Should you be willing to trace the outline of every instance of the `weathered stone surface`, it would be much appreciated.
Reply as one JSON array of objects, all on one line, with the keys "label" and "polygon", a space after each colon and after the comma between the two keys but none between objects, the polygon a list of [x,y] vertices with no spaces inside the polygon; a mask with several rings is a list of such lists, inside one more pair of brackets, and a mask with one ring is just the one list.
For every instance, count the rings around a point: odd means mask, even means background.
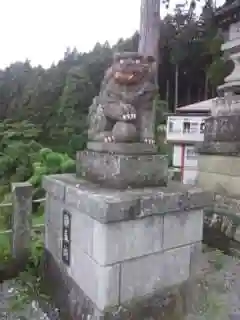
[{"label": "weathered stone surface", "polygon": [[53,197],[49,194],[48,193],[45,205],[45,248],[51,252],[54,257],[54,259],[60,263],[61,263],[61,248],[62,226],[62,218],[63,202],[60,200]]},{"label": "weathered stone surface", "polygon": [[168,249],[192,243],[202,241],[203,219],[203,211],[201,210],[196,211],[180,212],[176,214],[168,214],[164,216],[164,220],[163,243],[163,250]]},{"label": "weathered stone surface", "polygon": [[225,115],[214,117],[210,117],[205,120],[205,124],[204,141],[209,141],[230,142],[239,142],[240,140],[240,133],[239,129],[240,123],[240,115],[238,114],[227,114],[229,115]]},{"label": "weathered stone surface", "polygon": [[52,198],[50,202],[50,214],[53,218],[49,220],[47,231],[48,232],[47,241],[45,245],[46,249],[50,252],[57,263],[67,272],[69,276],[73,278],[77,284],[94,303],[102,310],[106,307],[118,304],[119,278],[120,266],[117,264],[110,266],[102,267],[91,258],[90,255],[93,250],[93,230],[94,221],[86,215],[80,213],[75,209],[71,209],[70,213],[72,217],[71,226],[72,224],[71,237],[70,267],[63,265],[62,258],[62,228],[57,227],[62,223],[62,213],[64,208],[64,204],[62,201]]},{"label": "weathered stone surface", "polygon": [[91,300],[86,295],[80,287],[76,284],[74,280],[69,277],[67,273],[60,269],[59,265],[54,260],[49,252],[46,252],[44,280],[48,285],[51,283],[49,290],[53,297],[57,307],[60,307],[60,314],[63,319],[80,319],[103,320],[129,320],[133,319],[142,320],[151,319],[158,320],[159,318],[163,320],[167,319],[176,320],[182,319],[183,305],[185,299],[188,300],[188,294],[185,293],[181,294],[180,289],[176,289],[176,287],[161,290],[153,295],[142,297],[144,298],[137,301],[132,301],[131,305],[118,306],[105,312],[99,311]]},{"label": "weathered stone surface", "polygon": [[[223,96],[217,97],[216,98],[212,100],[213,106],[212,105],[211,115],[215,117],[215,116],[222,115],[228,115],[229,113],[234,114],[239,114],[240,112],[240,95],[238,94],[233,94],[232,92],[228,92],[228,94]],[[220,92],[222,89],[220,85],[220,87]]]},{"label": "weathered stone surface", "polygon": [[94,220],[87,215],[82,213],[75,208],[65,206],[63,201],[50,197],[48,197],[45,208],[46,224],[45,241],[45,245],[48,250],[54,254],[55,259],[59,261],[61,258],[61,248],[62,226],[62,218],[63,210],[66,209],[71,215],[72,219],[72,223],[71,238],[72,242],[78,244],[81,249],[89,255],[92,256],[93,250],[93,240],[94,224]]},{"label": "weathered stone surface", "polygon": [[90,217],[80,212],[76,209],[67,207],[67,210],[71,213],[72,217],[72,229],[71,233],[72,237],[72,243],[76,243],[78,247],[86,253],[91,256],[93,255],[93,247],[94,227],[95,229],[94,220]]},{"label": "weathered stone surface", "polygon": [[204,172],[216,173],[225,175],[234,176],[240,176],[240,157],[229,156],[213,155],[199,155],[198,160],[198,165],[199,171]]},{"label": "weathered stone surface", "polygon": [[94,142],[90,141],[92,142],[88,142],[87,147],[88,150],[99,152],[107,152],[117,154],[132,155],[151,154],[155,154],[157,153],[157,149],[156,145],[152,145],[144,143],[113,143],[107,142],[109,143],[103,142]]},{"label": "weathered stone surface", "polygon": [[94,303],[100,310],[104,310],[106,308],[115,306],[119,304],[120,264],[116,264],[109,266],[101,266],[80,249],[78,243],[72,243],[71,262],[70,266],[67,270],[69,275],[84,292]]},{"label": "weathered stone surface", "polygon": [[219,174],[217,173],[203,172],[199,172],[197,180],[197,185],[204,189],[204,190],[209,191],[218,192],[219,188],[222,188],[226,190],[232,197],[236,197],[238,198],[240,194],[239,186],[240,182],[240,178],[238,175],[237,177]]},{"label": "weathered stone surface", "polygon": [[122,142],[143,142],[146,140],[154,142],[154,130],[155,114],[153,106],[153,102],[157,89],[155,78],[156,72],[156,65],[154,58],[148,59],[136,52],[130,53],[123,52],[115,55],[112,65],[107,70],[101,86],[99,96],[95,98],[89,110],[89,123],[88,138],[92,141],[105,141],[109,142],[114,141],[117,143]]},{"label": "weathered stone surface", "polygon": [[167,187],[136,189],[128,189],[120,192],[113,189],[100,188],[95,185],[79,179],[69,174],[57,175],[49,176],[44,178],[44,184],[45,188],[51,195],[56,197],[59,194],[53,192],[58,188],[53,188],[54,184],[59,185],[65,184],[64,195],[65,193],[65,205],[72,207],[102,223],[107,223],[117,221],[138,219],[146,216],[164,214],[168,212],[192,210],[212,205],[213,201],[213,197],[211,193],[206,192],[196,187],[183,185],[180,183],[171,181]]},{"label": "weathered stone surface", "polygon": [[142,297],[152,293],[160,289],[174,285],[179,284],[188,279],[189,275],[190,246],[182,247],[161,253],[158,253],[124,262],[121,269],[121,281],[120,302],[123,303],[137,297]]},{"label": "weathered stone surface", "polygon": [[90,151],[82,151],[77,154],[77,174],[81,174],[83,177],[92,182],[97,183],[103,187],[106,187],[124,189],[131,187],[165,186],[167,184],[168,176],[168,162],[167,157],[159,154],[151,155],[124,155],[105,153]]},{"label": "weathered stone surface", "polygon": [[214,200],[214,208],[221,209],[228,211],[230,213],[232,213],[238,215],[240,218],[240,199],[235,199],[230,196],[227,194],[216,194]]},{"label": "weathered stone surface", "polygon": [[49,193],[54,197],[58,198],[59,199],[63,200],[65,196],[65,185],[64,181],[63,181],[59,179],[58,180],[52,179],[48,179],[49,176],[45,176],[42,182],[42,187]]},{"label": "weathered stone surface", "polygon": [[[163,247],[164,240],[164,249],[195,242],[201,240],[202,232],[202,212],[197,210],[195,211],[173,212],[165,215],[149,216],[146,215],[143,219],[122,221],[117,223],[103,224],[84,214],[75,208],[66,205],[59,200],[51,198],[47,201],[50,203],[50,209],[52,213],[52,219],[48,223],[46,229],[48,233],[47,237],[46,246],[54,255],[59,262],[61,256],[62,214],[63,209],[67,209],[71,213],[72,219],[72,228],[71,237],[72,243],[76,243],[79,249],[85,252],[101,265],[109,265],[121,261],[134,258],[161,251]],[[163,225],[163,218],[166,223]]]},{"label": "weathered stone surface", "polygon": [[[136,189],[129,189],[122,191],[111,189],[101,188],[91,183],[78,179],[73,175],[68,174],[45,177],[44,185],[48,192],[46,206],[46,248],[69,282],[76,285],[67,285],[69,305],[83,313],[82,307],[79,303],[87,304],[85,297],[89,298],[90,303],[86,305],[88,312],[104,311],[128,302],[132,299],[145,299],[144,295],[151,295],[160,290],[180,284],[188,278],[191,269],[190,262],[192,258],[194,242],[201,241],[202,208],[206,205],[212,205],[213,198],[210,194],[199,189],[173,182],[167,187]],[[71,215],[71,229],[70,266],[64,265],[62,261],[62,215],[64,209],[69,211]],[[54,183],[58,186],[64,185],[63,197],[58,191],[58,187],[55,188]]]},{"label": "weathered stone surface", "polygon": [[141,198],[141,214],[144,215],[161,214],[175,212],[186,211],[211,205],[213,201],[213,197],[211,193],[203,191],[200,189],[195,187],[183,185],[179,183],[173,182],[174,183],[169,183],[168,187],[164,188],[155,189],[144,192]]},{"label": "weathered stone surface", "polygon": [[194,278],[200,274],[201,270],[202,262],[203,258],[203,254],[202,250],[203,246],[201,241],[200,241],[191,245],[190,258],[190,277],[192,277]]},{"label": "weathered stone surface", "polygon": [[60,199],[53,197],[52,196],[48,194],[47,199],[45,206],[45,222],[47,227],[54,228],[54,229],[56,233],[60,233],[62,229],[62,212],[63,208],[62,203],[64,202]]},{"label": "weathered stone surface", "polygon": [[59,264],[52,255],[52,253],[47,250],[45,252],[44,271],[43,269],[44,281],[45,285],[47,288],[48,293],[52,295],[55,304],[60,310],[60,315],[65,319],[71,319],[71,317],[74,319],[83,318],[87,319],[88,316],[93,316],[97,310],[95,305],[77,284]]},{"label": "weathered stone surface", "polygon": [[80,183],[80,188],[72,187],[66,187],[66,204],[76,208],[81,212],[103,223],[125,220],[133,219],[137,218],[140,214],[140,207],[139,200],[137,196],[133,196],[129,193],[127,191],[122,194],[113,191],[108,193],[103,189],[99,189],[99,192],[98,192],[90,187],[88,190],[84,188],[84,184]]},{"label": "weathered stone surface", "polygon": [[[235,156],[240,154],[240,135],[239,130],[240,118],[240,114],[235,112],[230,109],[227,109],[222,106],[223,110],[227,110],[225,115],[218,115],[207,118],[205,122],[205,128],[204,141],[198,145],[197,149],[200,154],[208,154],[227,155],[231,155]],[[221,106],[218,107],[221,109]]]},{"label": "weathered stone surface", "polygon": [[31,230],[31,224],[32,202],[32,195],[33,189],[32,185],[28,182],[16,182],[12,184],[12,195],[13,199],[12,200],[13,204],[12,223],[12,252],[13,256],[17,259],[23,259],[28,253],[30,249],[31,233],[30,228]]},{"label": "weathered stone surface", "polygon": [[240,243],[240,227],[239,225],[236,229],[236,232],[234,236],[234,240]]},{"label": "weathered stone surface", "polygon": [[240,312],[235,312],[237,313],[231,313],[229,316],[229,320],[240,320]]},{"label": "weathered stone surface", "polygon": [[101,265],[105,265],[139,257],[153,253],[162,251],[163,227],[163,216],[150,216],[143,219],[118,222],[119,223],[103,224],[95,221],[94,228],[93,258],[95,260]]},{"label": "weathered stone surface", "polygon": [[228,142],[208,141],[203,141],[203,143],[197,145],[196,148],[198,153],[201,154],[208,154],[212,155],[213,154],[222,155],[229,156],[227,155],[234,156],[239,156],[240,152],[240,142]]}]

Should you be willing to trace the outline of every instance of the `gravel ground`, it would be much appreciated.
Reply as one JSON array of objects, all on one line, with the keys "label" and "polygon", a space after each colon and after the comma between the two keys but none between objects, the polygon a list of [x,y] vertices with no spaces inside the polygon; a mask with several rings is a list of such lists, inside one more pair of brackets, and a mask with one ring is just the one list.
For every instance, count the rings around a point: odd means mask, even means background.
[{"label": "gravel ground", "polygon": [[[228,256],[216,251],[202,253],[201,263],[198,267],[199,281],[193,281],[189,286],[188,293],[189,297],[187,304],[188,315],[185,316],[185,320],[240,320],[240,259],[238,258]],[[0,288],[0,320],[18,320],[26,319],[37,320],[50,319],[33,303],[32,305],[26,306],[23,311],[16,314],[9,312],[9,302],[13,294],[11,289],[14,283],[6,282]],[[168,318],[163,320],[172,320],[171,316]]]},{"label": "gravel ground", "polygon": [[238,258],[225,255],[217,251],[203,253],[203,257],[201,260],[201,266],[199,266],[199,272],[203,275],[202,279],[194,283],[193,284],[190,292],[191,300],[189,302],[189,313],[186,317],[186,320],[240,320],[240,259]]}]

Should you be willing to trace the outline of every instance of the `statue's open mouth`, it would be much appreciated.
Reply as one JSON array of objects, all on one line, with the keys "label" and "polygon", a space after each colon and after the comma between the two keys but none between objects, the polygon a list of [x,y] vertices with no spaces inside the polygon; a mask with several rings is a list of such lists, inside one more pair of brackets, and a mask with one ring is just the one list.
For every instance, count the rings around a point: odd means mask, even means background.
[{"label": "statue's open mouth", "polygon": [[115,79],[120,82],[124,82],[129,83],[127,82],[132,82],[136,81],[139,77],[137,73],[133,73],[121,72],[116,72],[115,75]]}]

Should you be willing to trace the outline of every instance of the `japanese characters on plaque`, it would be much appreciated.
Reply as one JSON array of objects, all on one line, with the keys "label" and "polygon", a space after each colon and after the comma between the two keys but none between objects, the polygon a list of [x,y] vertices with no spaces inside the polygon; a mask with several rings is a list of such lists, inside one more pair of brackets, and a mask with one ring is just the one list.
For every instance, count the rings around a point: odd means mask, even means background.
[{"label": "japanese characters on plaque", "polygon": [[63,210],[63,215],[62,234],[62,262],[68,266],[70,265],[71,243],[71,215],[67,210]]}]

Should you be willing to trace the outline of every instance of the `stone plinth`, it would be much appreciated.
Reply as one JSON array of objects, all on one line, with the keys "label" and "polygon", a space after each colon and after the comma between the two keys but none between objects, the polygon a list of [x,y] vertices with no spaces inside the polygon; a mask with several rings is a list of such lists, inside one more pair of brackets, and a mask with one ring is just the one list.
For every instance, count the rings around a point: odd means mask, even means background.
[{"label": "stone plinth", "polygon": [[234,67],[230,75],[225,78],[225,83],[218,87],[218,91],[223,93],[223,96],[215,99],[212,109],[212,116],[206,119],[205,123],[204,142],[198,147],[199,157],[199,166],[198,185],[204,189],[216,192],[223,190],[227,193],[233,196],[239,194],[238,188],[239,184],[240,154],[240,64],[240,25],[238,11],[239,13],[239,1],[231,4],[227,4],[221,9],[217,11],[217,19],[221,25],[228,29],[228,40],[222,45],[222,49],[233,62]]},{"label": "stone plinth", "polygon": [[205,124],[204,141],[199,145],[198,150],[199,154],[212,155],[235,156],[239,156],[240,150],[240,133],[239,129],[240,125],[240,114],[233,113],[229,113],[224,115],[218,115],[210,117],[205,120]]},{"label": "stone plinth", "polygon": [[[171,182],[168,187],[129,189],[122,191],[97,187],[96,185],[76,178],[75,175],[57,175],[46,177],[43,184],[47,194],[45,213],[46,217],[45,242],[47,257],[48,274],[56,274],[56,282],[61,282],[65,289],[58,293],[62,304],[66,305],[74,316],[102,315],[106,314],[110,315],[109,319],[118,319],[118,311],[130,307],[132,303],[161,292],[165,289],[179,285],[189,278],[193,265],[193,257],[202,239],[203,213],[203,208],[212,204],[211,194],[198,189]],[[69,264],[64,264],[62,257],[63,231],[63,211],[70,215],[71,219]]]},{"label": "stone plinth", "polygon": [[157,154],[154,146],[138,143],[134,144],[96,143],[98,142],[87,145],[91,149],[77,153],[77,175],[82,176],[88,180],[104,187],[123,189],[131,187],[137,188],[142,187],[163,186],[167,184],[168,176],[168,161],[167,156]]}]

